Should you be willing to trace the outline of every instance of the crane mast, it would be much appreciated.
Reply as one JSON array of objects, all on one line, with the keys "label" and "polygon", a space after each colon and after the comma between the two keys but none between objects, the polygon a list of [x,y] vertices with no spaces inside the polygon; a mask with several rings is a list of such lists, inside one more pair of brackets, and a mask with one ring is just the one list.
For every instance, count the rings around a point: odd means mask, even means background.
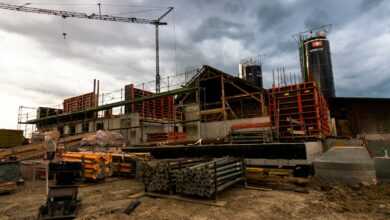
[{"label": "crane mast", "polygon": [[2,9],[21,12],[32,13],[49,15],[58,16],[64,18],[74,18],[85,19],[106,21],[117,22],[131,23],[142,24],[150,24],[155,26],[156,50],[156,93],[160,93],[160,78],[159,55],[159,26],[169,24],[166,22],[162,22],[162,19],[168,15],[174,8],[170,6],[161,16],[156,19],[148,19],[132,17],[115,16],[103,14],[101,14],[101,7],[100,3],[98,4],[99,8],[99,14],[94,13],[90,14],[78,12],[59,10],[46,9],[31,7],[24,5],[14,5],[0,2],[0,9]]}]

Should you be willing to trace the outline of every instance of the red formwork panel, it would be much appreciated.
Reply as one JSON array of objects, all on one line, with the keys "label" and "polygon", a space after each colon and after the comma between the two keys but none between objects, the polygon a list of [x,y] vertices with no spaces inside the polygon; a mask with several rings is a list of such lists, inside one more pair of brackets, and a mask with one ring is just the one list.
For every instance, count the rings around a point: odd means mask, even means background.
[{"label": "red formwork panel", "polygon": [[[140,113],[140,116],[144,118],[156,119],[171,120],[179,120],[181,117],[181,112],[176,106],[174,102],[174,96],[164,96],[156,99],[142,101],[130,104],[127,108],[129,109],[128,112],[136,112]],[[133,100],[135,99],[154,95],[154,93],[147,91],[142,89],[136,88],[131,84],[131,85],[125,87],[125,96],[126,100]]]},{"label": "red formwork panel", "polygon": [[274,127],[278,137],[282,141],[296,141],[317,139],[321,139],[330,135],[330,121],[328,105],[324,97],[321,93],[315,82],[306,82],[302,83],[280,87],[274,87],[268,91],[269,97],[269,110],[273,127]]},{"label": "red formwork panel", "polygon": [[93,93],[89,93],[74,97],[69,98],[64,100],[63,104],[65,113],[71,112],[75,112],[85,110],[96,106],[96,94]]}]

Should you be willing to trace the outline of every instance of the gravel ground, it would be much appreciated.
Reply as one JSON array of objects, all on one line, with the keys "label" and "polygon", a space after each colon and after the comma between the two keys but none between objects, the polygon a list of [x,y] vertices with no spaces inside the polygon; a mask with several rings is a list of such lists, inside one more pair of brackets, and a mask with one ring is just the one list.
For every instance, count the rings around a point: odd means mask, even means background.
[{"label": "gravel ground", "polygon": [[[238,187],[227,190],[219,196],[219,200],[226,201],[225,207],[217,207],[174,200],[144,197],[140,198],[141,204],[129,215],[123,214],[123,210],[134,200],[128,196],[143,191],[142,184],[134,180],[120,180],[116,179],[103,183],[80,187],[80,197],[83,202],[77,219],[87,220],[92,219],[148,219],[152,220],[175,219],[201,220],[214,219],[314,219],[322,220],[329,219],[335,220],[342,219],[390,219],[390,186],[379,186],[371,187],[361,186],[352,188],[343,186],[321,187],[316,185],[308,187],[308,193],[301,193],[290,191],[280,191],[276,190],[268,191],[251,190]],[[0,220],[17,219],[36,219],[38,207],[45,202],[45,195],[44,182],[28,183],[13,194],[0,196]]]}]

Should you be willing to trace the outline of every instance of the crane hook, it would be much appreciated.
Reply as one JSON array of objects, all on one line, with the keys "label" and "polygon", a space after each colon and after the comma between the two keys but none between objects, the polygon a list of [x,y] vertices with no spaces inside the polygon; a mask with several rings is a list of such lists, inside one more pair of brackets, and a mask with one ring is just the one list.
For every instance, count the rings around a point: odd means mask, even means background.
[{"label": "crane hook", "polygon": [[64,39],[66,39],[67,35],[67,33],[63,32],[62,34]]}]

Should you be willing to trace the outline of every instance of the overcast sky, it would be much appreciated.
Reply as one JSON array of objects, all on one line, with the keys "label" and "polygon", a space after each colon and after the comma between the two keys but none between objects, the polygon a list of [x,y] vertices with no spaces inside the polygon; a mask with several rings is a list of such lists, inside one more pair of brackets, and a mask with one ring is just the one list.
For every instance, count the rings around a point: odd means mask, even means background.
[{"label": "overcast sky", "polygon": [[[101,1],[103,13],[123,16],[152,18],[163,12],[167,6],[174,6],[176,10],[165,19],[170,25],[161,28],[161,71],[163,76],[183,72],[187,67],[208,64],[237,75],[239,59],[260,54],[264,55],[265,84],[269,86],[272,78],[272,69],[283,66],[292,72],[299,72],[298,52],[297,45],[291,35],[322,24],[332,24],[332,29],[328,37],[330,39],[337,96],[350,96],[390,97],[390,1],[380,0],[244,0],[181,0],[173,1],[139,0],[130,1],[120,0]],[[0,128],[16,128],[18,106],[54,106],[60,104],[64,98],[92,91],[93,78],[101,79],[102,91],[118,90],[126,84],[153,80],[155,71],[154,26],[72,19],[64,19],[52,16],[40,15],[0,10],[0,98],[1,102],[0,115]],[[80,11],[90,13],[97,13],[96,0],[30,0],[22,1],[8,0],[3,2],[22,5],[28,1],[35,7]],[[66,41],[62,35],[63,31],[67,33]]]}]

